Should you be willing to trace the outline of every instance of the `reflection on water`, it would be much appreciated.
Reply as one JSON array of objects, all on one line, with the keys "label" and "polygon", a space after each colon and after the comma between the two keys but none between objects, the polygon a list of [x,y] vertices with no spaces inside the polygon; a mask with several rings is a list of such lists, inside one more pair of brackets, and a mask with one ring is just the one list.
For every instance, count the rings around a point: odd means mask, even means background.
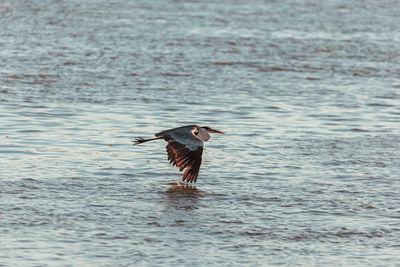
[{"label": "reflection on water", "polygon": [[203,195],[203,193],[193,185],[191,184],[180,182],[171,182],[167,184],[170,185],[170,186],[167,191],[168,195],[172,196],[173,195],[189,197],[195,197]]},{"label": "reflection on water", "polygon": [[[128,265],[214,266],[241,265],[327,265],[390,266],[398,263],[400,169],[399,100],[399,6],[387,1],[220,1],[111,1],[40,1],[2,1],[0,11],[0,182],[0,265]],[[187,124],[208,125],[228,132],[225,136],[214,135],[207,143],[197,184],[189,185],[179,183],[182,176],[178,169],[169,166],[163,140],[151,142],[142,147],[131,146],[131,140],[138,136],[151,137],[152,133]]]},{"label": "reflection on water", "polygon": [[195,186],[180,182],[170,182],[167,190],[162,194],[165,194],[167,198],[168,202],[167,206],[177,209],[182,209],[186,210],[197,209],[199,197],[200,199],[205,194]]}]

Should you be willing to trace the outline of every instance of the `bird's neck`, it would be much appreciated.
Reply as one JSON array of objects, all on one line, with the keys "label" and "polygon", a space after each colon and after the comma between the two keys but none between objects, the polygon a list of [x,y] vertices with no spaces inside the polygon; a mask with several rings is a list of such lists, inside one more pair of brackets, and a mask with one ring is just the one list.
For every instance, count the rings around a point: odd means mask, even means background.
[{"label": "bird's neck", "polygon": [[198,129],[198,135],[197,135],[200,139],[204,141],[208,141],[210,138],[210,136],[205,129],[199,128]]}]

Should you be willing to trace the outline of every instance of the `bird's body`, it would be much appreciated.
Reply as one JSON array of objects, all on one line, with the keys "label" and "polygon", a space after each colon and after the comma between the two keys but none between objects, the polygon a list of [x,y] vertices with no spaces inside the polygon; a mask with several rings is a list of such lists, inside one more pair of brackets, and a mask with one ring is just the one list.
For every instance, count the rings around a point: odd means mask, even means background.
[{"label": "bird's body", "polygon": [[222,134],[224,133],[205,126],[201,127],[196,125],[188,125],[163,131],[155,134],[156,138],[147,139],[139,138],[135,141],[135,144],[139,144],[145,142],[159,139],[163,139],[168,142],[166,149],[170,163],[178,167],[180,171],[186,168],[182,178],[183,181],[190,182],[196,182],[202,161],[202,155],[204,147],[204,142],[210,139],[209,133],[218,133]]}]

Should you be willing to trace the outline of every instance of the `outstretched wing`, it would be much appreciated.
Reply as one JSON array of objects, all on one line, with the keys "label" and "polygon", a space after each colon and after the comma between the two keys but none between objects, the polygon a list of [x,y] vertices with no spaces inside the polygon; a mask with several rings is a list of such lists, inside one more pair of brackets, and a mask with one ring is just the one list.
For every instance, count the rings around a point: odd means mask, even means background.
[{"label": "outstretched wing", "polygon": [[186,168],[182,178],[183,181],[192,182],[196,182],[199,172],[202,161],[202,157],[203,147],[200,147],[196,150],[192,151],[184,146],[184,145],[174,140],[168,140],[168,144],[166,147],[169,161],[175,166],[179,167],[179,170],[182,171]]},{"label": "outstretched wing", "polygon": [[[166,132],[162,133],[164,138],[168,143],[166,147],[168,158],[171,164],[178,167],[181,172],[186,168],[182,178],[183,181],[192,182],[196,182],[199,172],[202,161],[202,157],[204,142],[200,139],[195,136],[192,131],[196,130],[196,125],[172,129],[176,131]],[[161,135],[161,133],[156,135],[157,136]]]}]

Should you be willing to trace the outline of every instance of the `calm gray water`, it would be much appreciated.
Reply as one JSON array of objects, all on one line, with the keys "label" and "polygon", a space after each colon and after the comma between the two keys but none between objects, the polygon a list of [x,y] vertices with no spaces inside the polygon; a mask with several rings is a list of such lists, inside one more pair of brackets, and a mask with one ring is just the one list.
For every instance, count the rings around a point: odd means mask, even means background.
[{"label": "calm gray water", "polygon": [[[271,265],[334,266],[393,266],[400,263],[400,51],[400,4],[396,1],[237,1],[90,1],[0,1],[0,266],[161,266],[267,266]],[[181,179],[181,172],[168,164],[164,141],[156,141],[132,147],[132,139],[139,136],[150,137],[157,131],[193,123],[209,126],[229,133],[215,136],[207,143],[202,169],[194,188],[181,188],[167,184]]]}]

